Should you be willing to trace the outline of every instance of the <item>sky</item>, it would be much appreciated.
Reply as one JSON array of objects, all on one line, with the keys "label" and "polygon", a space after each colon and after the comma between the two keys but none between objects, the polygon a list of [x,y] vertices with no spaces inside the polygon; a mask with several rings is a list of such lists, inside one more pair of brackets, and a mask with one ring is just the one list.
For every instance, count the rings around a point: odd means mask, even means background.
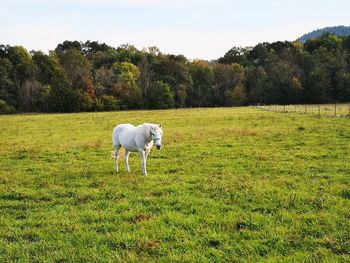
[{"label": "sky", "polygon": [[222,56],[231,48],[235,46],[253,46],[261,42],[292,41],[304,34],[316,29],[328,26],[343,25],[350,26],[350,0],[267,0],[263,1],[251,0],[234,1],[222,0],[209,1],[203,0],[123,0],[0,0],[0,44],[21,45],[29,50],[40,50],[46,53],[65,40],[96,41],[115,47],[125,44],[130,44],[140,49],[152,46],[158,47],[162,53],[171,54],[181,54],[190,59],[216,59]]}]

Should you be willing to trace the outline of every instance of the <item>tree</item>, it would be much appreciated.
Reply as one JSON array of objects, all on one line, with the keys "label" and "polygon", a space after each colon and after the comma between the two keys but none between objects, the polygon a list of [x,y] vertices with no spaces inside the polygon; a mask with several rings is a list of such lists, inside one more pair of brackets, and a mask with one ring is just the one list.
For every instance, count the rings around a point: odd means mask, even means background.
[{"label": "tree", "polygon": [[75,49],[70,49],[65,52],[66,53],[60,54],[59,55],[59,62],[62,67],[64,70],[64,75],[69,85],[70,86],[74,88],[77,87],[77,83],[80,81],[81,77],[87,75],[91,75],[91,66],[87,59],[86,59],[82,53]]},{"label": "tree", "polygon": [[15,88],[13,93],[16,98],[16,100],[13,105],[19,110],[21,111],[24,109],[24,105],[20,104],[23,102],[22,94],[24,93],[23,89],[25,89],[24,84],[27,80],[34,78],[36,68],[33,63],[31,56],[25,48],[21,46],[15,46],[13,47],[8,47],[7,52],[7,56],[13,66],[11,74]]},{"label": "tree", "polygon": [[86,59],[82,53],[75,49],[69,49],[64,53],[59,56],[60,65],[64,68],[64,75],[69,88],[71,88],[74,95],[74,99],[75,103],[74,111],[85,110],[89,110],[90,108],[89,104],[92,103],[95,97],[95,89],[91,72],[91,66],[90,62]]},{"label": "tree", "polygon": [[174,100],[173,95],[171,92],[170,87],[168,84],[164,83],[161,81],[156,81],[153,85],[150,91],[150,96],[149,100],[150,104],[150,108],[157,109],[161,109],[170,108],[174,107]]},{"label": "tree", "polygon": [[278,60],[271,64],[268,70],[269,82],[270,82],[265,90],[265,94],[266,102],[270,104],[292,104],[299,103],[303,88],[301,84],[297,86],[297,82],[300,83],[300,70],[298,66],[294,64],[289,61],[282,60]]},{"label": "tree", "polygon": [[175,102],[175,107],[182,107],[186,106],[186,98],[192,87],[192,81],[188,65],[187,66],[188,60],[183,56],[166,55],[168,56],[160,56],[158,62],[154,65],[155,79],[160,80],[169,85],[174,96]]},{"label": "tree", "polygon": [[266,103],[265,93],[264,95],[268,77],[263,67],[261,66],[255,67],[257,66],[250,66],[245,69],[245,83],[246,91],[248,95],[249,102],[255,104],[262,103]]},{"label": "tree", "polygon": [[55,50],[56,53],[60,56],[67,52],[68,51],[73,49],[79,52],[79,53],[83,53],[83,46],[82,42],[76,41],[65,41],[62,43],[58,44]]},{"label": "tree", "polygon": [[111,67],[113,63],[118,62],[118,52],[114,49],[109,49],[105,51],[97,51],[94,56],[93,62],[93,68],[96,69],[100,68],[103,66],[109,68]]},{"label": "tree", "polygon": [[270,54],[270,52],[267,46],[268,46],[268,43],[260,43],[252,48],[247,54],[247,58],[250,63],[256,66],[262,65],[260,66],[265,66],[269,60]]},{"label": "tree", "polygon": [[114,48],[109,46],[104,43],[101,44],[96,41],[89,41],[89,40],[82,44],[82,48],[81,46],[82,51],[87,58],[92,60],[94,59],[94,55],[98,52],[104,52]]},{"label": "tree", "polygon": [[43,85],[38,81],[34,79],[29,79],[24,82],[24,83],[19,93],[20,110],[26,112],[33,112],[44,111],[47,105],[46,101],[48,98],[47,99],[48,94],[48,90],[47,90],[49,87]]},{"label": "tree", "polygon": [[112,68],[108,68],[104,66],[103,66],[94,71],[94,83],[96,91],[96,97],[100,97],[104,95],[109,95],[109,96],[113,95],[113,87],[116,82],[117,77]]},{"label": "tree", "polygon": [[7,46],[0,44],[0,58],[6,58],[7,56],[8,51],[7,53],[7,51],[9,46]]},{"label": "tree", "polygon": [[68,85],[63,76],[61,76],[57,75],[52,81],[52,85],[49,91],[48,102],[49,100],[49,106],[48,111],[51,112],[74,112],[79,110],[76,105],[77,99],[77,95],[73,91]]},{"label": "tree", "polygon": [[212,105],[213,90],[212,90],[214,83],[214,73],[212,68],[208,64],[203,61],[198,60],[189,64],[191,78],[193,82],[192,89],[188,92],[187,97],[187,101],[188,105],[194,106],[207,107]]},{"label": "tree", "polygon": [[16,109],[14,107],[7,104],[6,101],[0,99],[0,114],[11,114],[16,112]]},{"label": "tree", "polygon": [[119,46],[117,49],[117,57],[119,62],[129,62],[135,65],[137,65],[140,61],[142,58],[142,54],[137,48],[132,45],[128,44],[126,44]]},{"label": "tree", "polygon": [[151,65],[146,57],[145,57],[139,62],[138,67],[140,71],[139,78],[139,83],[142,93],[143,98],[146,100],[149,94],[149,90],[151,89],[151,85],[153,84],[154,73]]},{"label": "tree", "polygon": [[37,80],[41,82],[43,84],[49,84],[58,72],[57,72],[59,67],[57,58],[53,56],[49,56],[40,51],[36,51],[32,53],[32,58],[33,62],[37,69],[37,77],[36,75]]},{"label": "tree", "polygon": [[282,55],[283,52],[287,49],[293,49],[294,47],[292,43],[287,41],[281,42],[283,41],[278,41],[270,44],[267,44],[266,47],[269,51],[273,50],[278,56]]},{"label": "tree", "polygon": [[100,98],[102,105],[102,109],[105,110],[109,111],[116,110],[120,109],[120,103],[118,99],[114,96],[104,95],[100,97]]},{"label": "tree", "polygon": [[232,47],[224,56],[224,57],[218,59],[218,63],[229,64],[235,63],[242,64],[246,64],[246,57],[248,53],[250,50],[250,48],[240,47]]},{"label": "tree", "polygon": [[228,101],[228,105],[233,106],[242,106],[247,104],[247,93],[245,87],[241,85],[237,85],[232,91],[228,91],[226,96],[227,96]]},{"label": "tree", "polygon": [[117,76],[117,82],[114,87],[116,94],[120,101],[122,108],[127,109],[131,109],[140,108],[143,104],[142,95],[141,90],[138,84],[138,80],[140,72],[136,66],[131,63],[127,62],[123,62],[121,63],[117,63],[113,64],[114,71]]},{"label": "tree", "polygon": [[[56,102],[54,102],[54,94],[60,94],[55,92],[61,88],[56,86],[58,82],[60,85],[64,85],[67,93],[68,93],[68,85],[64,75],[64,70],[59,63],[58,57],[56,53],[52,52],[48,55],[45,54],[39,51],[33,51],[32,54],[32,58],[35,68],[35,74],[27,85],[27,89],[34,90],[30,87],[41,87],[39,88],[35,88],[37,98],[33,100],[34,104],[35,111],[42,111],[46,112],[55,111]],[[64,112],[69,110],[65,109],[59,107],[59,111]],[[73,105],[64,106],[73,110]]]},{"label": "tree", "polygon": [[340,102],[349,102],[350,100],[350,75],[349,71],[342,70],[337,72],[337,76],[339,88],[340,93],[338,98]]},{"label": "tree", "polygon": [[[322,82],[322,89],[325,93],[325,100],[322,102],[334,102],[343,100],[343,91],[347,90],[343,88],[342,80],[342,72],[348,72],[348,63],[346,59],[346,52],[342,50],[329,50],[324,47],[320,47],[311,54],[311,55],[308,72],[309,74],[306,78],[308,83],[307,88],[315,90],[314,84]],[[315,76],[319,76],[319,79],[315,79]],[[317,93],[311,96],[317,97]],[[310,81],[314,79],[314,83]],[[309,99],[311,98],[307,96]]]},{"label": "tree", "polygon": [[5,104],[13,105],[17,105],[17,91],[14,83],[11,77],[12,67],[13,69],[12,63],[6,58],[0,58],[0,99],[5,101],[7,103]]},{"label": "tree", "polygon": [[325,33],[320,37],[311,39],[305,42],[304,47],[304,49],[310,53],[320,48],[321,47],[325,48],[330,51],[335,50],[339,50],[342,44],[342,38],[330,33]]},{"label": "tree", "polygon": [[13,65],[28,64],[32,62],[31,56],[25,48],[21,46],[15,46],[13,47],[7,47],[7,56]]},{"label": "tree", "polygon": [[214,104],[219,105],[232,106],[232,101],[229,95],[236,87],[241,86],[244,79],[244,68],[240,65],[235,63],[231,65],[219,64],[214,65],[213,68],[215,80],[214,91]]},{"label": "tree", "polygon": [[343,38],[342,45],[343,49],[346,50],[350,51],[350,35],[348,36]]}]

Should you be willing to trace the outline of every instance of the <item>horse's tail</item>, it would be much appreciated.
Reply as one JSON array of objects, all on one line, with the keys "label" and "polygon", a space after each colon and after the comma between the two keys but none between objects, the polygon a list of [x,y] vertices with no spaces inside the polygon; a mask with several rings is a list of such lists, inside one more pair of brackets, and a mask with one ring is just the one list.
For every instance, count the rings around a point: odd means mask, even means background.
[{"label": "horse's tail", "polygon": [[[123,147],[121,147],[118,151],[117,155],[118,153],[118,160],[122,155],[123,157],[124,151],[125,151]],[[114,156],[115,150],[114,148],[111,152],[111,158],[114,159]]]}]

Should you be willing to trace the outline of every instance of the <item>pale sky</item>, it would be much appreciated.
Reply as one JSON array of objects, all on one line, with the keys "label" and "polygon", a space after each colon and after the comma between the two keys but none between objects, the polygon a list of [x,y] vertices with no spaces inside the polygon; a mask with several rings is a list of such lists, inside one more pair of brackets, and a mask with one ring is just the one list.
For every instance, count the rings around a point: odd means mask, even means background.
[{"label": "pale sky", "polygon": [[287,41],[293,41],[303,34],[322,27],[340,25],[350,26],[350,0],[267,0],[263,1],[251,0],[238,1],[220,0],[211,1],[203,0],[175,0],[169,1],[151,0],[13,0],[0,0],[0,44],[21,45],[30,50],[41,50],[46,53],[65,40],[96,41],[115,47],[128,43],[140,49],[151,46],[157,46],[163,53],[182,54],[191,59],[216,59],[222,56],[233,46],[253,46],[262,42]]}]

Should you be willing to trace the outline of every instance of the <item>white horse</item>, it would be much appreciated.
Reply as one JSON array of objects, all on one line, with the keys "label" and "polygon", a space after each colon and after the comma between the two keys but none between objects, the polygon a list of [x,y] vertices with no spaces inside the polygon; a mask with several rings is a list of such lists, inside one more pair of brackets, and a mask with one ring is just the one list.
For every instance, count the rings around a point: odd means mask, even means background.
[{"label": "white horse", "polygon": [[130,169],[129,167],[128,160],[130,152],[139,152],[141,156],[142,164],[142,171],[143,175],[147,175],[146,164],[148,155],[154,143],[159,151],[162,145],[162,137],[163,133],[161,123],[160,125],[147,123],[145,123],[136,127],[130,124],[120,124],[115,127],[113,131],[112,138],[114,149],[114,173],[118,171],[118,153],[120,148],[122,147],[125,149],[125,153],[124,157],[125,161],[126,171],[130,173]]}]

